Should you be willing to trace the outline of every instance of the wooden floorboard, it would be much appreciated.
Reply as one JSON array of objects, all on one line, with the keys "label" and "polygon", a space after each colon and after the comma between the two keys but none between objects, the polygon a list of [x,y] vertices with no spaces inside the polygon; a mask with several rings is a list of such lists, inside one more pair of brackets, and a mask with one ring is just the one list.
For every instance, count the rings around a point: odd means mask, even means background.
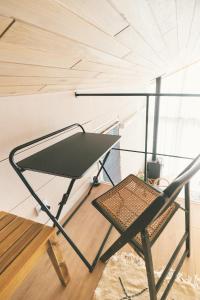
[{"label": "wooden floorboard", "polygon": [[[47,254],[42,257],[39,263],[14,294],[12,300],[62,300],[66,299],[73,300],[89,300],[93,298],[93,294],[105,266],[100,261],[97,265],[93,273],[89,273],[87,269],[61,235],[59,235],[59,241],[62,248],[69,269],[71,280],[67,287],[63,288],[58,280],[54,270],[48,258]],[[90,201],[109,188],[107,185],[102,185],[94,189],[87,201],[68,225],[66,230],[70,235],[75,240],[87,257],[93,258],[101,239],[102,239],[108,226],[108,224],[102,216],[91,206]],[[183,213],[181,210],[169,224],[162,235],[155,244],[153,249],[155,268],[162,268],[165,264],[176,244],[180,238],[184,228],[183,217]],[[191,234],[192,246],[191,257],[185,261],[182,270],[185,275],[189,275],[200,274],[199,246],[200,240],[200,220],[199,222],[200,205],[196,204],[191,204],[191,215],[192,227]],[[119,235],[113,230],[106,247]],[[123,251],[133,251],[127,245]]]}]

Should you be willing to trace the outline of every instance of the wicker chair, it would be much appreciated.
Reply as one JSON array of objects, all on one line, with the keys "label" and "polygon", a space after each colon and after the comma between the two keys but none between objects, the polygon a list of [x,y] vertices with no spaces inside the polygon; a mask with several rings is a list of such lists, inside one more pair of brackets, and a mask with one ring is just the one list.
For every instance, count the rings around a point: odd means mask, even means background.
[{"label": "wicker chair", "polygon": [[[186,256],[190,257],[190,207],[189,182],[192,177],[200,168],[200,155],[198,155],[180,175],[162,192],[155,189],[132,174],[127,177],[117,185],[99,197],[92,202],[99,211],[119,232],[120,236],[102,256],[101,259],[104,263],[107,260],[126,244],[129,243],[140,256],[144,259],[146,268],[149,288],[150,300],[157,300],[157,294],[172,264],[176,258],[185,241],[186,243],[186,248],[180,260],[168,285],[162,295],[161,300],[165,300],[183,263]],[[151,248],[154,243],[160,235],[165,227],[178,209],[182,207],[175,201],[183,186],[185,189],[185,232],[165,268],[157,283],[155,282]]]}]

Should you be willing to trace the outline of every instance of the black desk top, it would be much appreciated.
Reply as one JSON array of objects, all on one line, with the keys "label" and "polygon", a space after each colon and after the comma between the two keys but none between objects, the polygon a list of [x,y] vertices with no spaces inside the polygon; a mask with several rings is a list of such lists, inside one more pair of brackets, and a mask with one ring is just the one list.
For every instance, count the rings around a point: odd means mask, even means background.
[{"label": "black desk top", "polygon": [[77,133],[42,150],[18,162],[17,165],[21,167],[25,170],[30,170],[50,174],[64,177],[77,179],[83,176],[86,171],[108,151],[121,137],[117,135],[112,135],[92,133]]}]

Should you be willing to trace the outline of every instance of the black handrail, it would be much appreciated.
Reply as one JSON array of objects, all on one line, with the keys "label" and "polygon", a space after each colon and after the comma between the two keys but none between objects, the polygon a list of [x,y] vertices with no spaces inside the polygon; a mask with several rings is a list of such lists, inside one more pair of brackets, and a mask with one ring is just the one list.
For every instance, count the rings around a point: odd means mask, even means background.
[{"label": "black handrail", "polygon": [[[156,152],[157,157],[158,156],[161,156],[173,158],[185,159],[189,160],[193,160],[195,158],[184,156],[180,156],[171,154],[167,154],[161,153]],[[148,152],[137,150],[128,149],[120,148],[114,148],[116,147],[112,148],[112,150],[122,151],[126,152],[130,152],[142,154],[153,154],[153,152],[146,151]]]},{"label": "black handrail", "polygon": [[140,96],[144,97],[147,96],[151,97],[152,96],[169,97],[199,97],[200,99],[200,94],[196,94],[184,93],[185,94],[179,93],[83,93],[75,92],[75,97],[85,96],[89,97],[88,96],[108,96]]},{"label": "black handrail", "polygon": [[18,151],[29,146],[39,142],[42,140],[44,140],[50,137],[58,134],[62,132],[70,129],[74,127],[80,127],[85,134],[85,131],[82,125],[78,123],[73,123],[75,124],[72,124],[56,131],[50,133],[35,139],[23,144],[16,147],[10,152],[9,157],[9,161],[12,166],[15,170],[16,172],[16,168],[19,169],[20,169],[18,165],[16,164],[14,160],[14,156],[16,153]]}]

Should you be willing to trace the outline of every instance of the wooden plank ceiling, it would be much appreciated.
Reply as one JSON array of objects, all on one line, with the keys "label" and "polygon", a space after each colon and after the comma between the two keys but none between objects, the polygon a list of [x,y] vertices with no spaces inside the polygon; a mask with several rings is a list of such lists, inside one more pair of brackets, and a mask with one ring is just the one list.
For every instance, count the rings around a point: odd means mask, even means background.
[{"label": "wooden plank ceiling", "polygon": [[125,86],[131,90],[135,83],[147,83],[159,75],[170,72],[200,60],[200,0],[194,0],[63,0],[0,0],[0,96],[37,93],[57,91],[78,90],[103,88],[105,91],[109,88],[119,88]]}]

